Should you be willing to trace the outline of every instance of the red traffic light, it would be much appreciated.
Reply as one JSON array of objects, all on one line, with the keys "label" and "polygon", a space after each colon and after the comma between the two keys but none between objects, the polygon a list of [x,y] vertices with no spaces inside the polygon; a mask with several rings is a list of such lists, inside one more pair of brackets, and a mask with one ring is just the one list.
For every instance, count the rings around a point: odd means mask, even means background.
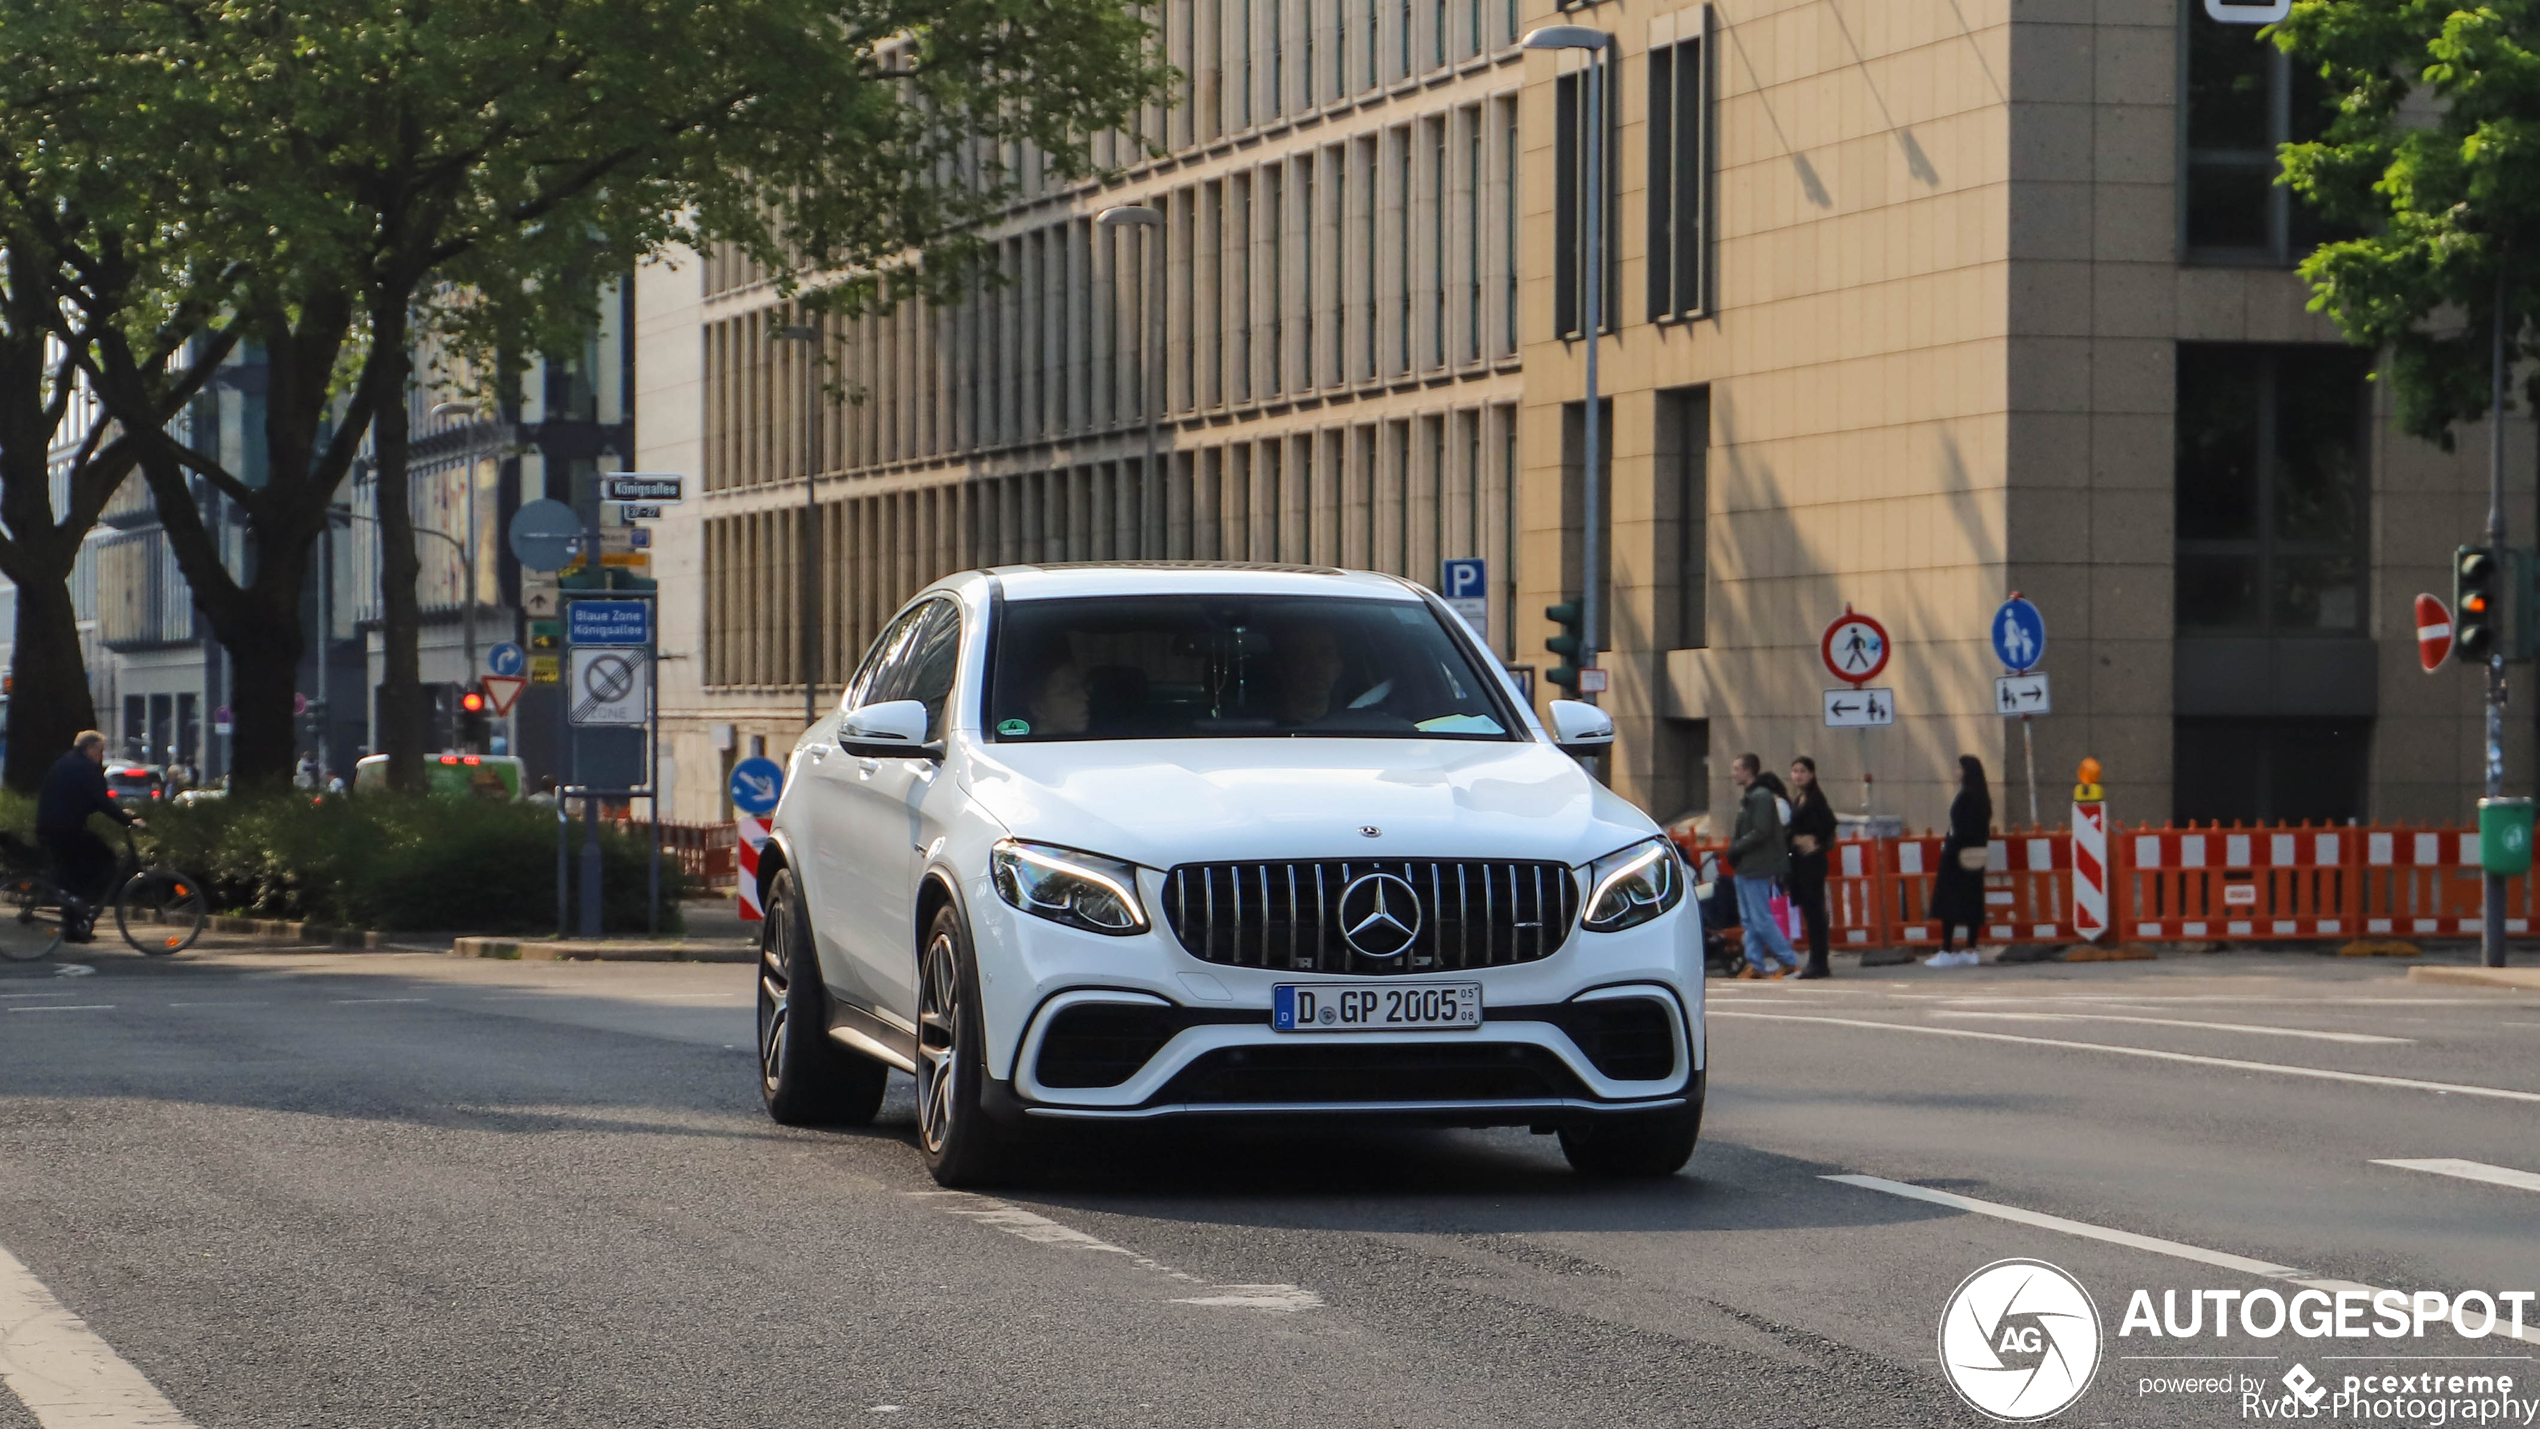
[{"label": "red traffic light", "polygon": [[460,696],[460,707],[466,714],[477,714],[484,712],[486,705],[485,695],[477,691],[467,691]]}]

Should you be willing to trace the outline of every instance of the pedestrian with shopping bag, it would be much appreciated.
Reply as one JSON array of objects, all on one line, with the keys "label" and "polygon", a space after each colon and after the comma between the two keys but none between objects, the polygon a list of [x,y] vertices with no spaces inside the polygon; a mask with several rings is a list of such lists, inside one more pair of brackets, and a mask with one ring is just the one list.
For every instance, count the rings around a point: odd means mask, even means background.
[{"label": "pedestrian with shopping bag", "polygon": [[1790,801],[1793,811],[1789,821],[1790,869],[1784,881],[1802,919],[1808,943],[1808,960],[1797,976],[1804,981],[1829,977],[1829,913],[1827,895],[1830,851],[1838,832],[1836,817],[1817,779],[1814,760],[1805,754],[1794,758],[1790,767]]},{"label": "pedestrian with shopping bag", "polygon": [[[1973,966],[1982,961],[1973,946],[1985,919],[1985,872],[1988,863],[1993,807],[1983,765],[1976,756],[1960,756],[1960,786],[1950,808],[1950,822],[1933,885],[1929,914],[1940,925],[1941,949],[1925,961],[1928,967]],[[1955,933],[1964,928],[1967,947],[1955,950]]]},{"label": "pedestrian with shopping bag", "polygon": [[1770,786],[1760,781],[1760,756],[1747,752],[1732,762],[1732,781],[1741,792],[1739,810],[1727,855],[1733,871],[1747,966],[1738,976],[1750,980],[1778,980],[1798,967],[1797,955],[1771,904],[1790,863],[1780,803]]}]

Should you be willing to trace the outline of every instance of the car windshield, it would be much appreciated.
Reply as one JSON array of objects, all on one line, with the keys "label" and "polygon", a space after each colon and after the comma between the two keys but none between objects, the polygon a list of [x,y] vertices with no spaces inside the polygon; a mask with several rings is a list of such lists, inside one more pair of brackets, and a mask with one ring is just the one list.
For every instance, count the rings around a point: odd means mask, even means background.
[{"label": "car windshield", "polygon": [[1427,604],[1358,598],[1173,595],[1010,601],[997,633],[984,725],[1000,741],[1040,741],[1260,737],[1509,739],[1511,714]]}]

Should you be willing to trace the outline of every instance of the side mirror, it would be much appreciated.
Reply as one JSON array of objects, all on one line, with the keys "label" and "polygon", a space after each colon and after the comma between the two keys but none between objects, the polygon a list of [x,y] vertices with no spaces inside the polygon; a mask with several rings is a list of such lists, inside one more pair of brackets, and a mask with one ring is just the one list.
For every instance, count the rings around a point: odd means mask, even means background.
[{"label": "side mirror", "polygon": [[864,706],[845,714],[841,719],[839,746],[846,752],[865,757],[930,757],[937,752],[924,743],[928,719],[925,704],[914,700],[896,700]]},{"label": "side mirror", "polygon": [[1609,750],[1614,740],[1614,727],[1611,717],[1599,708],[1582,702],[1556,699],[1548,704],[1553,742],[1564,752],[1575,757],[1602,754]]}]

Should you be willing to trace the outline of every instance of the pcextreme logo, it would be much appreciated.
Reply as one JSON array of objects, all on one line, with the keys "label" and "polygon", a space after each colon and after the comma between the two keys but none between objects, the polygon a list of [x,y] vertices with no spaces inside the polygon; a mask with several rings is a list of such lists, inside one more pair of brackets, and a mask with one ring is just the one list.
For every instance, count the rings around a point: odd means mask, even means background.
[{"label": "pcextreme logo", "polygon": [[1938,1331],[1939,1356],[1944,1376],[1966,1404],[1993,1419],[2017,1423],[2047,1419],[2070,1407],[2087,1391],[2101,1360],[2102,1330],[2096,1307],[2080,1283],[2061,1268],[2035,1259],[2006,1259],[1983,1267],[1963,1281],[1947,1302]]}]

